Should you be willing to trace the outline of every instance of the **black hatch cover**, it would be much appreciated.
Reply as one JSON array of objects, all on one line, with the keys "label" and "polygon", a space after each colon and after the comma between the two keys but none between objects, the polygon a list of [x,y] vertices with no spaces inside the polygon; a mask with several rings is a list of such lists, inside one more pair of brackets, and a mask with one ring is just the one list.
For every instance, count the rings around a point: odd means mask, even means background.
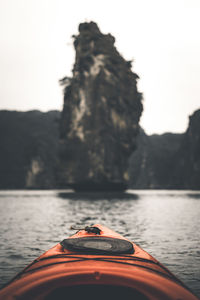
[{"label": "black hatch cover", "polygon": [[134,253],[134,249],[132,243],[126,240],[119,239],[115,238],[101,237],[85,237],[83,238],[71,238],[65,239],[60,243],[63,247],[64,248],[68,250],[77,252],[81,253],[96,254],[100,254],[98,255],[105,254],[109,255],[118,254],[130,254]]}]

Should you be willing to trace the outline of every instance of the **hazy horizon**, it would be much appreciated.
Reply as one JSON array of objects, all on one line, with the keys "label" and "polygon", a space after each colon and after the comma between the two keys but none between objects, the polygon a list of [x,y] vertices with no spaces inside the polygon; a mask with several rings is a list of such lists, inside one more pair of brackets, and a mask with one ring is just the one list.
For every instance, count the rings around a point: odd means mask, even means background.
[{"label": "hazy horizon", "polygon": [[200,40],[199,35],[200,21],[199,17],[200,9],[200,2],[196,0],[171,0],[163,2],[158,0],[124,1],[102,1],[98,7],[90,0],[82,1],[78,0],[68,3],[64,0],[17,0],[0,1],[0,30],[1,34],[0,47],[0,78],[1,82],[0,91],[0,109],[24,111],[33,110],[47,111],[52,110],[61,110],[63,103],[63,92],[58,82],[62,77],[71,75],[71,70],[73,66],[75,53],[71,36],[77,33],[79,23],[86,21],[93,21],[97,23],[103,34],[110,33],[116,38],[116,47],[126,60],[134,59],[132,70],[139,75],[138,86],[139,91],[143,93],[144,101],[144,109],[140,124],[147,134],[170,132],[180,133],[185,131],[188,125],[188,117],[196,110],[200,108],[200,86],[199,82],[200,74]]}]

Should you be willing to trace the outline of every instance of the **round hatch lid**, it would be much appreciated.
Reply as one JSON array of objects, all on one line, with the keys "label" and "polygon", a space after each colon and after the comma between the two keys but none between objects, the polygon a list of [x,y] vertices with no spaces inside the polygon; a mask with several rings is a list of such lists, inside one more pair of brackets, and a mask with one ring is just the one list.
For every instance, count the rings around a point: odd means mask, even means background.
[{"label": "round hatch lid", "polygon": [[132,243],[126,240],[104,237],[86,237],[82,238],[73,238],[65,239],[60,243],[65,249],[81,253],[96,254],[105,254],[109,255],[118,254],[130,254],[134,253],[134,249]]}]

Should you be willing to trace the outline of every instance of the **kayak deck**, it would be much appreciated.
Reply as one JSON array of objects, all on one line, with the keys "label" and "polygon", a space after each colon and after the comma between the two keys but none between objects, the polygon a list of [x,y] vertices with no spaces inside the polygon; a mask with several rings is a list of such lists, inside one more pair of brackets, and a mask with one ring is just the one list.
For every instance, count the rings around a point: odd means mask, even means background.
[{"label": "kayak deck", "polygon": [[[197,299],[184,285],[181,281],[174,276],[171,272],[154,258],[138,246],[117,233],[101,225],[97,224],[90,228],[95,228],[99,229],[99,233],[85,230],[78,231],[76,234],[58,244],[43,254],[28,266],[11,281],[0,293],[0,299],[14,299],[13,296],[20,299],[68,299],[69,294],[74,299],[103,299],[101,298],[109,299],[113,298],[120,299],[123,297],[126,299],[139,299],[143,300],[152,299],[183,299],[187,300]],[[1,296],[5,296],[8,298],[1,298]]]}]

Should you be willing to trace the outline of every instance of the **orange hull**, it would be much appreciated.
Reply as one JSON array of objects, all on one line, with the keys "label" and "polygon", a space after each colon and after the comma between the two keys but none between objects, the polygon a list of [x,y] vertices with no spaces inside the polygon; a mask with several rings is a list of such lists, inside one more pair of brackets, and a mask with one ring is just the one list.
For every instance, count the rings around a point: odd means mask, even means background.
[{"label": "orange hull", "polygon": [[[78,241],[84,241],[92,249],[88,251],[66,249],[63,243],[57,245],[43,254],[20,273],[5,287],[0,292],[0,299],[8,300],[13,299],[31,300],[34,299],[60,299],[58,295],[62,295],[62,299],[76,299],[77,292],[82,299],[98,299],[104,297],[106,300],[106,295],[112,294],[112,298],[120,299],[122,294],[123,299],[152,299],[167,300],[171,299],[194,300],[198,298],[189,291],[172,273],[146,252],[134,243],[128,243],[134,250],[128,249],[129,253],[123,254],[123,248],[120,254],[117,253],[113,254],[109,253],[110,244],[106,240],[125,241],[129,240],[101,225],[93,225],[100,229],[100,235],[82,230],[64,241],[72,243]],[[93,247],[92,242],[96,240],[97,253],[93,252]],[[106,253],[101,253],[101,243]],[[92,298],[89,296],[89,291],[93,292]],[[86,292],[85,296],[82,294]]]}]

